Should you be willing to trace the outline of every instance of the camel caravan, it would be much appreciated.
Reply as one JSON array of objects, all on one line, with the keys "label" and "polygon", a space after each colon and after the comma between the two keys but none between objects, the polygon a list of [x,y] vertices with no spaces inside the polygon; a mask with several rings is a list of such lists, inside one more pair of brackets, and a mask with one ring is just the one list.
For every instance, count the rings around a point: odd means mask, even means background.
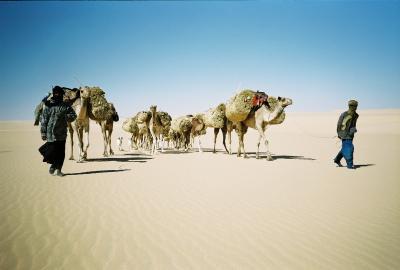
[{"label": "camel caravan", "polygon": [[[157,110],[157,105],[150,106],[148,111],[139,111],[133,116],[126,119],[122,124],[122,129],[129,134],[129,151],[136,150],[154,155],[160,152],[165,152],[165,147],[177,151],[188,152],[197,141],[198,152],[203,152],[201,141],[201,136],[206,134],[207,128],[212,128],[214,132],[214,141],[213,152],[216,152],[217,136],[221,130],[224,149],[228,154],[232,154],[231,145],[232,141],[231,134],[234,129],[237,134],[239,143],[237,156],[247,157],[244,145],[244,138],[249,127],[258,131],[259,135],[257,146],[256,158],[260,157],[260,145],[263,141],[266,148],[267,160],[272,160],[266,133],[268,126],[281,124],[285,119],[285,108],[293,103],[290,98],[270,96],[263,92],[246,89],[238,92],[225,103],[221,103],[217,106],[204,112],[172,118],[167,112]],[[113,123],[119,120],[118,114],[113,104],[106,100],[104,91],[98,87],[85,87],[76,89],[64,88],[64,102],[70,103],[77,115],[77,119],[73,122],[68,124],[71,146],[71,153],[70,160],[74,159],[73,153],[74,133],[76,133],[78,138],[79,152],[78,163],[87,160],[87,153],[89,145],[89,126],[90,120],[96,121],[100,126],[103,134],[104,148],[103,157],[114,155],[111,143],[111,137],[113,129]],[[36,108],[35,113],[35,125],[38,125],[41,113],[45,105],[44,102],[52,96],[48,94]],[[119,151],[123,151],[122,145],[123,137],[119,137],[116,141]]]}]

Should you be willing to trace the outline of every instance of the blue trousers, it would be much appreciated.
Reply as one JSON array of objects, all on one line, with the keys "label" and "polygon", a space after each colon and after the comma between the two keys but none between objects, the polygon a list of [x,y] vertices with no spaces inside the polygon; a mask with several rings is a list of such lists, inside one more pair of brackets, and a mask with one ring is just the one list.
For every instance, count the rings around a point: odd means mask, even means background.
[{"label": "blue trousers", "polygon": [[343,157],[345,158],[347,165],[348,169],[349,168],[353,167],[353,158],[354,148],[353,141],[350,139],[343,139],[342,142],[342,147],[335,159],[336,162],[340,162]]}]

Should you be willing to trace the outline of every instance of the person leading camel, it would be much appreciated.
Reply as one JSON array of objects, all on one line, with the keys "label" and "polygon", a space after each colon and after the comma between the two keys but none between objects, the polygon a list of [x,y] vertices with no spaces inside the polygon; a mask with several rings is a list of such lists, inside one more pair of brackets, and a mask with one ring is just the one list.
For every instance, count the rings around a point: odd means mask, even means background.
[{"label": "person leading camel", "polygon": [[65,155],[65,146],[67,135],[67,122],[72,122],[78,117],[72,107],[63,101],[64,90],[59,86],[55,86],[52,90],[53,96],[51,99],[45,102],[45,107],[42,114],[41,123],[41,136],[42,140],[47,141],[46,145],[46,150],[44,154],[44,161],[51,164],[49,171],[50,174],[60,176],[64,176],[62,171]]},{"label": "person leading camel", "polygon": [[347,168],[351,169],[355,169],[353,162],[353,158],[354,148],[353,141],[354,135],[357,131],[356,127],[356,123],[359,116],[356,112],[358,104],[357,100],[351,100],[347,103],[349,108],[348,111],[342,113],[339,118],[337,125],[337,132],[338,136],[342,141],[342,147],[341,149],[333,161],[340,167],[342,167],[340,160],[344,157],[347,164]]}]

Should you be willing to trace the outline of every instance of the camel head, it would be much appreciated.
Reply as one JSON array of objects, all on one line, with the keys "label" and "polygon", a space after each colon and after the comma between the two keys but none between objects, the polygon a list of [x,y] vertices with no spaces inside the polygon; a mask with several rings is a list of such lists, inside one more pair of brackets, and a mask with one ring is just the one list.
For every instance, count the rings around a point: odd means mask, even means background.
[{"label": "camel head", "polygon": [[80,87],[79,90],[79,94],[82,99],[89,99],[90,95],[90,89],[87,87]]},{"label": "camel head", "polygon": [[191,121],[192,127],[192,133],[197,133],[203,130],[204,128],[205,130],[205,125],[203,120],[198,117],[192,117]]},{"label": "camel head", "polygon": [[157,105],[154,105],[150,106],[150,112],[155,113],[157,109]]},{"label": "camel head", "polygon": [[293,101],[292,103],[292,99],[288,98],[282,97],[279,96],[277,99],[279,104],[284,108],[290,105],[292,105]]},{"label": "camel head", "polygon": [[112,118],[114,122],[118,122],[119,121],[119,117],[114,105],[112,104],[114,103],[109,103],[109,108],[111,112]]}]

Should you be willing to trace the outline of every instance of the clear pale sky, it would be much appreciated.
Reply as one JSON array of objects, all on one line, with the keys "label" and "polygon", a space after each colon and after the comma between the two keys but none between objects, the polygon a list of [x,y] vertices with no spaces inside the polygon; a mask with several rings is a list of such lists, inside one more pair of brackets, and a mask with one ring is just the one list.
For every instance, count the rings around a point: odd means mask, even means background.
[{"label": "clear pale sky", "polygon": [[0,2],[0,120],[33,119],[33,108],[53,85],[76,87],[80,84],[98,86],[105,90],[107,99],[115,104],[120,116],[129,116],[154,104],[175,116],[203,111],[228,99],[240,88],[265,90],[270,95],[292,97],[294,104],[290,111],[328,111],[345,108],[348,99],[354,98],[360,101],[359,109],[400,108],[400,1],[274,1],[168,2],[159,1],[155,2]]}]

